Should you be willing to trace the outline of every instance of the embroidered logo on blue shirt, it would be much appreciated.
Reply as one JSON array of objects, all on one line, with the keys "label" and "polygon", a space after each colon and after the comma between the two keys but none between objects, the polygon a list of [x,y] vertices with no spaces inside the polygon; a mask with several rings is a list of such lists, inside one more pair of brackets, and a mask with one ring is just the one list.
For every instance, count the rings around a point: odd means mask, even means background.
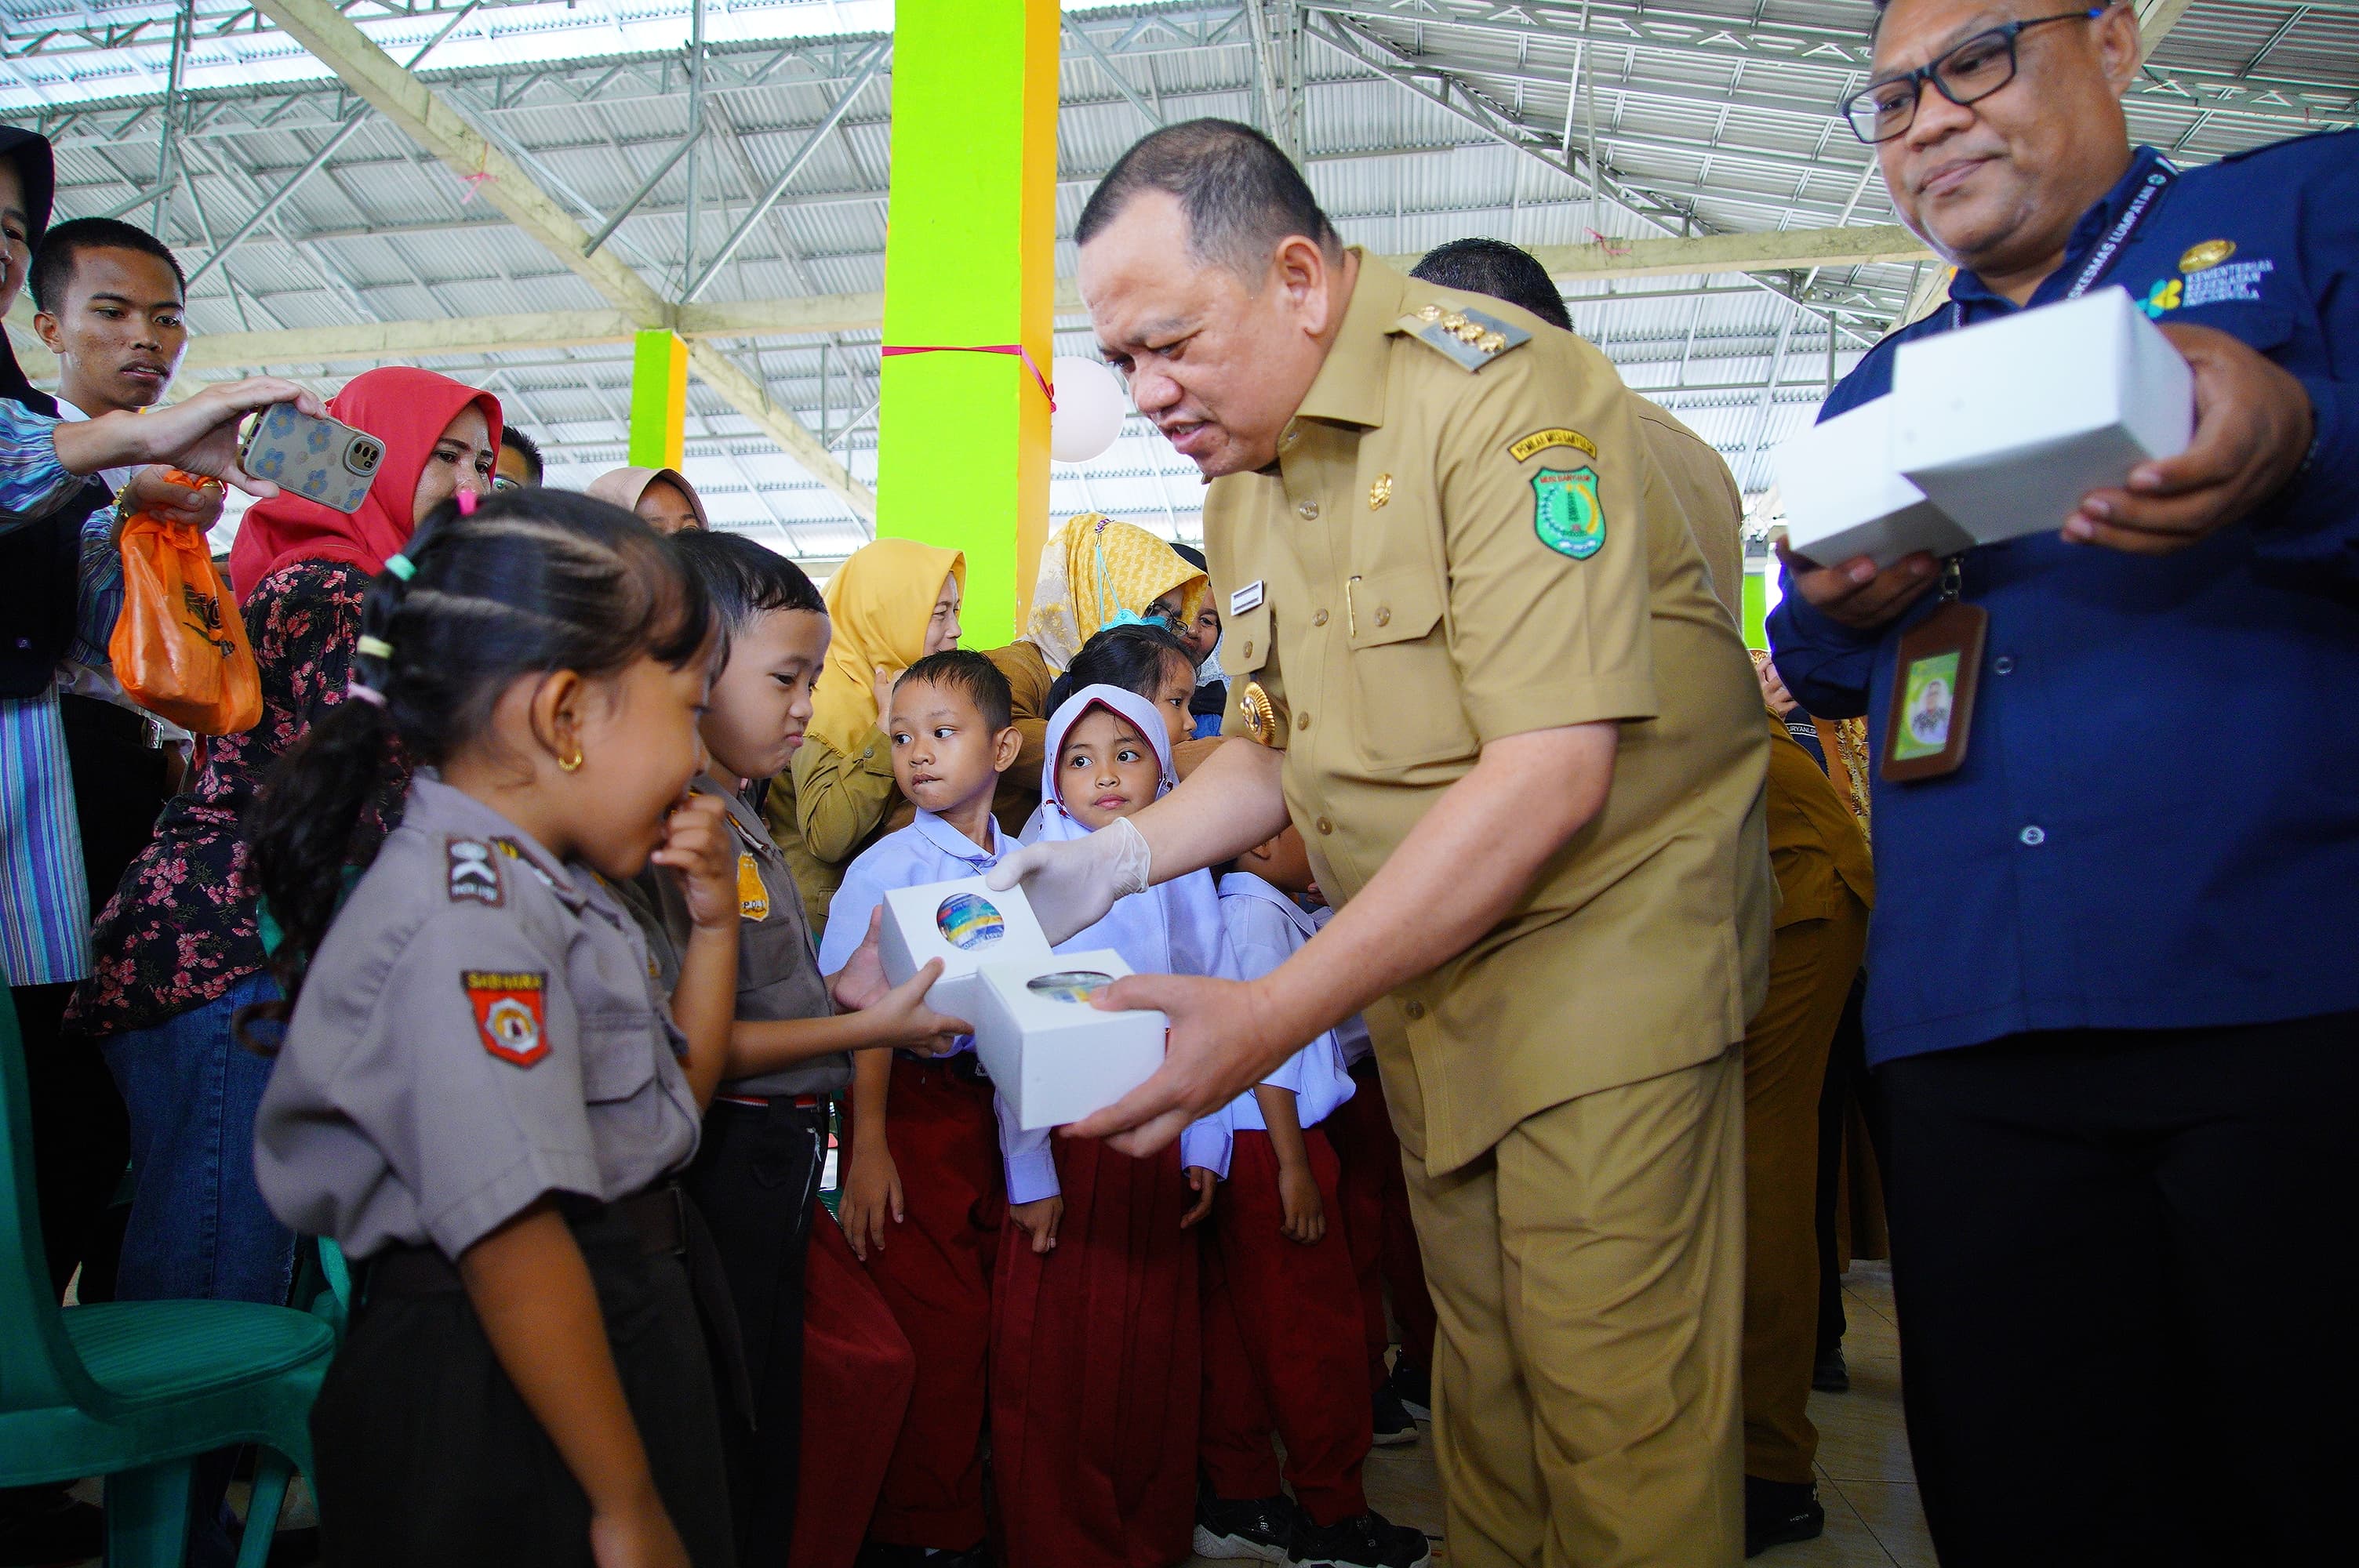
[{"label": "embroidered logo on blue shirt", "polygon": [[[2222,304],[2261,302],[2263,281],[2275,270],[2272,259],[2233,262],[2205,262],[2200,268],[2155,283],[2136,304],[2151,319],[2158,319],[2170,312]],[[2205,247],[2198,247],[2180,262],[2183,268],[2188,261]]]}]

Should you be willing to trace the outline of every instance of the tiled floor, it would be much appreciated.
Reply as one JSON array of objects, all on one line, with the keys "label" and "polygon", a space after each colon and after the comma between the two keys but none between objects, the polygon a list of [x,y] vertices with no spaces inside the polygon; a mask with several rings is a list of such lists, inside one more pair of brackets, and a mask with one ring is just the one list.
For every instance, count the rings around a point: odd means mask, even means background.
[{"label": "tiled floor", "polygon": [[[1897,1334],[1888,1269],[1882,1263],[1861,1262],[1844,1281],[1850,1328],[1844,1344],[1854,1385],[1847,1395],[1812,1394],[1809,1412],[1821,1433],[1818,1463],[1821,1496],[1828,1515],[1825,1533],[1815,1541],[1773,1549],[1754,1561],[1764,1568],[1935,1568],[1935,1556],[1922,1519],[1901,1411]],[[1445,1568],[1448,1560],[1439,1488],[1432,1465],[1429,1436],[1415,1446],[1375,1451],[1365,1474],[1372,1506],[1397,1522],[1419,1527],[1436,1541],[1434,1568]],[[1213,1568],[1210,1559],[1195,1558],[1189,1568]]]}]

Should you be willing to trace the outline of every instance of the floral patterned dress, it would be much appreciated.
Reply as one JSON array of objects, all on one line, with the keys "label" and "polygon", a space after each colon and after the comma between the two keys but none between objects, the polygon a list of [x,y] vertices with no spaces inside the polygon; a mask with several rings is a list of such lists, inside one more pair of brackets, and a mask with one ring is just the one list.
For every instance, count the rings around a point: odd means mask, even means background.
[{"label": "floral patterned dress", "polygon": [[[235,983],[265,968],[256,895],[245,878],[246,853],[240,823],[271,766],[322,716],[344,699],[369,573],[348,562],[313,560],[292,563],[264,579],[245,600],[243,612],[260,673],[264,713],[253,730],[209,741],[205,765],[194,782],[167,806],[155,835],[98,919],[93,936],[93,971],[77,993],[66,1020],[70,1032],[100,1038],[152,1027],[223,997]],[[364,816],[355,842],[372,849],[398,817],[407,771],[391,767]]]}]

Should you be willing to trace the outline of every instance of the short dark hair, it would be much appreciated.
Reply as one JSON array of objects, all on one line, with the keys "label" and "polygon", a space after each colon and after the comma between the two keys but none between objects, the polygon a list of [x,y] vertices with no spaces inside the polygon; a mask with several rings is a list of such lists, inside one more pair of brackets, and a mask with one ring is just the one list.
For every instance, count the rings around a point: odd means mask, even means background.
[{"label": "short dark hair", "polygon": [[545,462],[538,442],[516,426],[504,424],[501,436],[501,447],[519,451],[526,459],[534,484],[539,485],[545,478]]},{"label": "short dark hair", "polygon": [[1138,141],[1119,158],[1089,197],[1075,229],[1075,243],[1085,244],[1105,229],[1136,195],[1148,190],[1167,191],[1180,200],[1189,223],[1190,254],[1199,260],[1218,264],[1257,284],[1277,244],[1288,236],[1303,234],[1331,254],[1340,254],[1341,242],[1299,169],[1271,140],[1248,125],[1206,117],[1159,129]]},{"label": "short dark hair", "polygon": [[1127,622],[1101,629],[1083,644],[1066,671],[1054,680],[1047,703],[1051,713],[1075,693],[1090,685],[1111,685],[1154,701],[1172,662],[1192,673],[1196,663],[1181,638],[1161,622]]},{"label": "short dark hair", "polygon": [[1429,252],[1411,271],[1410,276],[1454,290],[1484,295],[1516,306],[1554,326],[1571,331],[1571,322],[1560,293],[1544,266],[1534,255],[1506,242],[1487,238],[1469,238],[1450,242]]},{"label": "short dark hair", "polygon": [[904,671],[894,683],[896,692],[908,684],[920,682],[962,690],[970,697],[993,732],[1007,729],[1013,721],[1014,702],[1012,688],[1006,676],[981,652],[953,648],[925,655]]},{"label": "short dark hair", "polygon": [[187,275],[170,250],[147,231],[114,219],[90,217],[68,221],[49,229],[31,260],[27,281],[38,309],[52,313],[62,306],[77,257],[84,251],[102,249],[130,250],[159,259],[168,266],[185,303]]},{"label": "short dark hair", "polygon": [[734,637],[761,614],[799,610],[825,615],[824,602],[819,590],[796,562],[744,536],[688,528],[667,541],[710,601],[720,632],[724,657]]}]

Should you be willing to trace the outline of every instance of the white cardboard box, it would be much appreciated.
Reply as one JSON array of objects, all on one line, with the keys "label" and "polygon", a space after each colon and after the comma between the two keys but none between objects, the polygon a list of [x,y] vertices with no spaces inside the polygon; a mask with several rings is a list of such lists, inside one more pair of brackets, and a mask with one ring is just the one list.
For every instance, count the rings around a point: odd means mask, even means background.
[{"label": "white cardboard box", "polygon": [[1065,1125],[1112,1104],[1147,1079],[1164,1060],[1168,1017],[1158,1011],[1099,1011],[1089,999],[1132,970],[1115,951],[1104,950],[1050,956],[1042,961],[1003,961],[984,965],[975,982],[976,1047],[994,1086],[1026,1130]]},{"label": "white cardboard box", "polygon": [[1823,567],[1834,567],[1864,554],[1882,568],[1920,549],[1943,557],[1972,546],[1975,539],[1894,468],[1889,453],[1895,397],[1887,395],[1826,420],[1780,445],[1775,452],[1776,477],[1788,522],[1788,545],[1795,554]]},{"label": "white cardboard box", "polygon": [[887,891],[885,899],[886,916],[879,934],[879,955],[887,982],[897,986],[907,982],[929,959],[942,958],[943,973],[928,992],[929,1007],[973,1022],[976,1004],[974,979],[982,965],[1001,959],[1047,965],[1053,954],[1020,886],[1002,892],[989,889],[982,876]]},{"label": "white cardboard box", "polygon": [[1891,465],[1982,544],[2060,529],[2089,491],[2120,485],[2136,464],[2184,451],[2193,430],[2192,376],[2185,361],[2122,289],[2110,287],[2082,297],[1902,345],[1895,357]]}]

